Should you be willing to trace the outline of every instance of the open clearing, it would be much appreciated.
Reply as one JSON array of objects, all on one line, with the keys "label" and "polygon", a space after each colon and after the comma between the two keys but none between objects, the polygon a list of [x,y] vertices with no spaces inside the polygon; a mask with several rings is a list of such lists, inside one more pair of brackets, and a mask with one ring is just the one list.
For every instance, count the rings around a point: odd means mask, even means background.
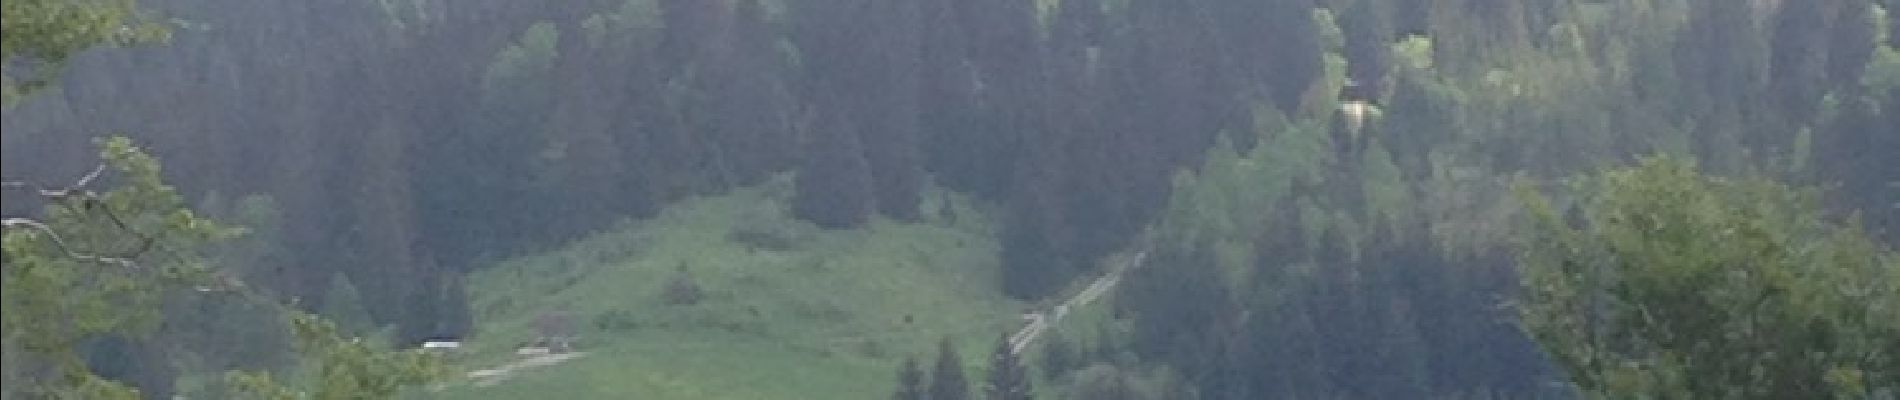
[{"label": "open clearing", "polygon": [[[471,276],[469,283],[478,326],[468,344],[470,353],[460,363],[468,369],[501,369],[506,379],[476,380],[490,385],[453,385],[435,394],[441,398],[470,399],[622,398],[663,399],[869,399],[886,397],[896,366],[906,355],[929,361],[939,340],[948,336],[958,345],[970,377],[980,376],[986,356],[1001,336],[1022,327],[1019,316],[1026,306],[1003,296],[996,286],[997,262],[990,221],[955,195],[925,195],[926,219],[915,224],[876,219],[862,229],[826,231],[789,217],[783,208],[789,182],[782,179],[763,186],[681,202],[652,219],[626,224],[543,254],[510,260]],[[553,311],[570,315],[579,334],[578,349],[588,354],[524,369],[513,350],[536,336],[535,319]],[[695,287],[690,303],[666,294],[668,285]],[[941,212],[943,199],[951,199],[952,211]]]}]

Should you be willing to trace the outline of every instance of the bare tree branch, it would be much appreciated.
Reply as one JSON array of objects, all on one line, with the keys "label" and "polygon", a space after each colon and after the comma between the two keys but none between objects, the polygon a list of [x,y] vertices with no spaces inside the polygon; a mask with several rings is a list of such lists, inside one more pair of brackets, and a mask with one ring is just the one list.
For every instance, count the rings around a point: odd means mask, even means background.
[{"label": "bare tree branch", "polygon": [[101,163],[88,173],[77,180],[73,184],[61,189],[50,189],[35,183],[24,181],[14,180],[0,181],[0,188],[9,189],[27,189],[42,197],[57,199],[67,199],[76,192],[91,194],[83,189],[103,174],[108,165]]},{"label": "bare tree branch", "polygon": [[19,189],[29,189],[39,196],[47,198],[49,202],[79,214],[95,214],[102,215],[117,228],[137,238],[139,243],[135,249],[119,255],[104,255],[84,253],[76,250],[46,223],[26,218],[8,218],[4,227],[27,227],[40,231],[52,240],[58,249],[72,258],[136,268],[136,263],[132,261],[152,249],[156,242],[154,237],[141,233],[134,229],[94,192],[86,188],[104,174],[108,167],[106,163],[100,163],[87,173],[62,189],[49,189],[36,183],[24,181],[0,181],[0,188]]},{"label": "bare tree branch", "polygon": [[66,190],[70,191],[78,189],[82,189],[88,185],[94,180],[101,176],[108,166],[102,163],[95,167],[92,171],[78,180],[72,185],[67,187]]},{"label": "bare tree branch", "polygon": [[155,238],[141,233],[134,229],[121,218],[105,203],[95,196],[91,196],[91,192],[86,192],[89,196],[82,199],[84,211],[96,211],[104,216],[118,228],[139,239],[139,246],[128,254],[133,257],[143,254],[154,247],[156,242]]},{"label": "bare tree branch", "polygon": [[5,181],[0,183],[0,188],[9,189],[25,189],[33,191],[36,195],[43,196],[56,196],[61,192],[57,191],[44,189],[43,187],[22,181]]},{"label": "bare tree branch", "polygon": [[[141,233],[134,229],[105,203],[95,191],[86,188],[105,173],[108,167],[106,163],[99,163],[89,172],[62,189],[47,189],[43,186],[35,183],[23,181],[10,181],[0,182],[0,188],[31,189],[39,196],[47,198],[49,202],[59,205],[77,213],[97,212],[118,228],[137,238],[139,242],[137,248],[121,255],[105,258],[124,259],[129,260],[144,254],[156,245],[156,238]],[[58,235],[53,235],[50,228],[43,224],[37,224],[40,230],[58,239]],[[67,248],[64,243],[60,243],[62,248]],[[68,249],[69,255],[74,253]]]},{"label": "bare tree branch", "polygon": [[[120,255],[106,255],[84,252],[76,249],[48,224],[31,218],[0,218],[0,229],[29,229],[45,236],[61,254],[75,260],[116,266],[138,273],[155,273],[159,271],[141,265],[136,259],[153,250],[166,250],[156,237],[142,233],[135,229],[95,192],[87,188],[106,172],[108,165],[101,163],[71,184],[61,189],[50,189],[33,182],[12,180],[0,181],[0,189],[27,190],[53,204],[81,215],[101,215],[115,227],[139,240],[137,248]],[[235,274],[222,270],[207,271],[209,279],[192,284],[191,289],[198,292],[210,292],[229,293],[264,304],[277,304],[264,294],[250,289]],[[173,251],[159,251],[183,262],[182,258]]]},{"label": "bare tree branch", "polygon": [[[34,230],[47,237],[57,250],[67,257],[88,262],[113,265],[137,272],[155,272],[140,264],[131,257],[117,257],[86,253],[74,250],[61,236],[48,225],[39,221],[26,218],[0,218],[0,228],[18,228]],[[193,286],[193,290],[200,292],[230,292],[243,294],[249,297],[255,297],[260,295],[249,292],[248,288],[240,279],[226,271],[218,270],[209,272],[210,282]],[[148,237],[144,248],[151,248],[151,242]]]},{"label": "bare tree branch", "polygon": [[105,256],[78,252],[66,243],[62,237],[49,226],[41,222],[25,218],[6,218],[0,221],[0,227],[9,228],[28,228],[38,231],[49,239],[59,251],[71,258],[105,264],[111,264],[134,270],[144,270],[138,264],[129,258]]}]

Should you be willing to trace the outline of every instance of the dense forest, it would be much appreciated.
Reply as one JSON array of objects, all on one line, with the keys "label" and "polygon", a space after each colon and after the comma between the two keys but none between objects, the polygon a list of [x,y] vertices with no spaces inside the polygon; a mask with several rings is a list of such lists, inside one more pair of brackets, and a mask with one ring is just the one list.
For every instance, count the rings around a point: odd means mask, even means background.
[{"label": "dense forest", "polygon": [[[1098,259],[1133,248],[1151,253],[1115,294],[1101,343],[1059,343],[1034,358],[1040,384],[1073,383],[1077,398],[1528,398],[1651,393],[1669,398],[1788,398],[1817,393],[1824,380],[1843,398],[1896,395],[1899,342],[1900,167],[1900,13],[1892,0],[694,0],[328,0],[322,1],[140,0],[138,18],[169,31],[165,42],[77,52],[47,87],[6,107],[0,149],[5,178],[64,183],[95,168],[98,135],[125,134],[159,158],[184,207],[245,228],[246,235],[204,247],[203,256],[266,295],[365,335],[384,325],[395,344],[468,335],[477,323],[465,275],[659,214],[670,204],[790,179],[789,213],[825,230],[955,218],[947,192],[969,196],[977,212],[995,217],[1000,292],[1030,303],[1101,272]],[[1771,360],[1720,366],[1617,370],[1601,355],[1673,344],[1633,339],[1607,349],[1564,351],[1566,321],[1537,319],[1550,313],[1619,313],[1581,305],[1533,283],[1570,282],[1533,267],[1571,265],[1566,257],[1692,263],[1629,242],[1678,243],[1616,228],[1638,207],[1707,224],[1681,235],[1717,238],[1755,218],[1774,221],[1757,248],[1682,240],[1712,254],[1698,265],[1853,265],[1837,282],[1871,282],[1862,299],[1791,300],[1781,313],[1806,315],[1866,303],[1838,326],[1790,316],[1779,327],[1859,335],[1827,350],[1875,353],[1856,361]],[[177,373],[157,362],[191,351],[219,369],[282,365],[290,339],[266,329],[221,332],[257,346],[168,345],[274,313],[233,302],[179,302],[158,338],[83,343],[100,374],[164,394]],[[1767,344],[1821,339],[1791,335],[1673,355],[1767,352]],[[5,215],[35,215],[44,202],[7,192]],[[901,379],[923,399],[924,373],[910,360]],[[1674,209],[1684,203],[1743,215],[1734,221]],[[1751,372],[1782,377],[1766,389],[1743,389]],[[1818,188],[1786,196],[1744,182]],[[1688,307],[1660,315],[1686,318],[1720,312]],[[1659,271],[1652,285],[1694,280]],[[1774,258],[1812,245],[1839,250]],[[1723,331],[1687,325],[1676,336]]]}]

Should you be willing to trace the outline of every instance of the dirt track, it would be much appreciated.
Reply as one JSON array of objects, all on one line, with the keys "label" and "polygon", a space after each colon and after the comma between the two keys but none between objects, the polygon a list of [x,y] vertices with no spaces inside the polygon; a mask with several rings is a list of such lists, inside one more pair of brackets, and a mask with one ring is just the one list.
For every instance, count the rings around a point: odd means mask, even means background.
[{"label": "dirt track", "polygon": [[1125,272],[1142,264],[1148,254],[1148,250],[1139,250],[1133,255],[1110,267],[1086,287],[1050,310],[1040,310],[1025,315],[1026,325],[1010,336],[1009,340],[1012,352],[1020,355],[1024,351],[1050,327],[1060,322],[1070,310],[1087,305],[1098,299],[1118,285]]},{"label": "dirt track", "polygon": [[542,354],[525,358],[493,368],[468,372],[467,377],[474,381],[474,385],[480,387],[493,385],[510,378],[520,371],[554,365],[587,355],[585,352],[569,352],[565,353]]}]

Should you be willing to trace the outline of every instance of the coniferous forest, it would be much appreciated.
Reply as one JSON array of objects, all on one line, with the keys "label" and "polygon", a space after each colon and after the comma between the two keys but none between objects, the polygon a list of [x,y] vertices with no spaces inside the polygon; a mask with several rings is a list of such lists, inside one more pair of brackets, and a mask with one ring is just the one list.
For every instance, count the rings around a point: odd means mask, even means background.
[{"label": "coniferous forest", "polygon": [[[1900,11],[1896,0],[329,0],[9,0],[4,4],[6,95],[0,150],[5,186],[5,398],[532,398],[577,376],[642,376],[659,389],[572,391],[572,398],[1224,399],[1313,398],[1900,398]],[[586,358],[490,386],[458,382],[572,313]],[[719,357],[692,348],[748,348],[717,335],[775,350],[734,350],[730,376],[667,369]],[[472,347],[441,360],[408,349],[449,337]],[[1025,319],[1050,325],[1025,351],[1010,347]],[[1112,286],[1098,303],[1064,303],[1095,280]],[[655,367],[604,362],[618,357],[657,359]],[[698,383],[733,391],[677,390]]]}]

